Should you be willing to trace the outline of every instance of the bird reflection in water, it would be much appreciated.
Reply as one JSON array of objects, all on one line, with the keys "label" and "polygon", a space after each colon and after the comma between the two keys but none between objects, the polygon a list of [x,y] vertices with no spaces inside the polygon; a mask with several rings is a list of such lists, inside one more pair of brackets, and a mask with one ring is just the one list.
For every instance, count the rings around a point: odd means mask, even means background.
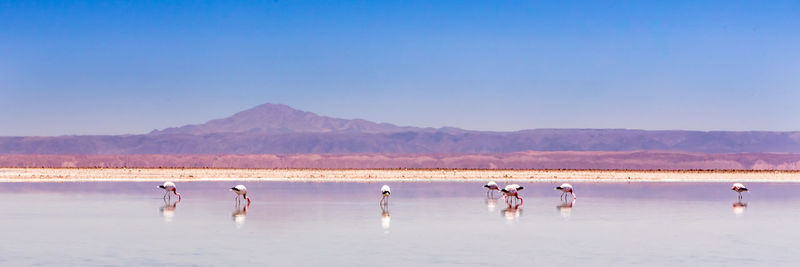
[{"label": "bird reflection in water", "polygon": [[489,197],[488,196],[485,200],[486,205],[489,212],[493,212],[496,210],[497,202],[499,198]]},{"label": "bird reflection in water", "polygon": [[573,200],[569,202],[565,201],[555,207],[560,211],[560,213],[563,218],[567,218],[571,216],[571,211],[577,199],[573,199]]},{"label": "bird reflection in water", "polygon": [[505,202],[508,204],[507,208],[502,211],[502,214],[506,219],[508,223],[517,222],[518,222],[518,219],[521,214],[521,210],[522,204],[512,204],[508,202]]},{"label": "bird reflection in water", "polygon": [[232,218],[237,228],[241,228],[244,224],[246,219],[247,210],[249,207],[250,203],[248,202],[247,204],[243,205],[241,203],[237,203],[234,211],[232,215]]},{"label": "bird reflection in water", "polygon": [[175,211],[177,207],[177,204],[180,203],[180,199],[176,201],[173,203],[169,202],[171,201],[166,199],[164,201],[164,205],[159,208],[159,212],[166,222],[171,222],[175,214]]},{"label": "bird reflection in water", "polygon": [[390,227],[391,218],[390,215],[388,207],[388,205],[381,205],[381,226],[384,230],[388,230]]},{"label": "bird reflection in water", "polygon": [[734,214],[737,215],[742,215],[747,207],[748,204],[745,202],[739,201],[732,203],[732,209]]}]

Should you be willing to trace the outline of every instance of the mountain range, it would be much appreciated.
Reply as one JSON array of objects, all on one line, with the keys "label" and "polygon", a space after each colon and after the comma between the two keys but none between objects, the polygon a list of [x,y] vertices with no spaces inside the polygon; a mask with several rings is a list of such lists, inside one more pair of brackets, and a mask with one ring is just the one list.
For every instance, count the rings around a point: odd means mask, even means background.
[{"label": "mountain range", "polygon": [[285,105],[273,104],[263,104],[225,118],[212,120],[202,124],[190,125],[153,131],[147,134],[127,135],[103,135],[36,137],[0,137],[0,154],[47,154],[80,155],[137,154],[264,154],[391,153],[508,153],[530,151],[657,151],[703,153],[800,153],[800,132],[746,131],[713,131],[602,129],[537,129],[508,132],[474,131],[448,127],[440,128],[426,128],[403,126],[357,119],[344,119],[328,117],[294,109]]}]

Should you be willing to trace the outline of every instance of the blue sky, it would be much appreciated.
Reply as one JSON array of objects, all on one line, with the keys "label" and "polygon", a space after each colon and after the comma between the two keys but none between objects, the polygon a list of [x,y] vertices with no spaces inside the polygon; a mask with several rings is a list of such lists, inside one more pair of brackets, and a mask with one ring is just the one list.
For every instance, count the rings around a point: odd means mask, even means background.
[{"label": "blue sky", "polygon": [[264,103],[279,103],[325,115],[417,126],[450,126],[480,130],[514,130],[532,128],[611,128],[725,130],[800,130],[800,12],[800,2],[762,1],[382,1],[74,1],[0,1],[0,135],[44,135],[144,133],[157,128],[204,122]]}]

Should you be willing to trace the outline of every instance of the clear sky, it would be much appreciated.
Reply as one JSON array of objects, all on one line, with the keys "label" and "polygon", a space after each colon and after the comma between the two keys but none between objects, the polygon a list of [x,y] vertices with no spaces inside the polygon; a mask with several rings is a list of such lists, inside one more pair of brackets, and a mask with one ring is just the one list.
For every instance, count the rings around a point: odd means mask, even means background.
[{"label": "clear sky", "polygon": [[416,126],[450,126],[480,130],[514,130],[532,128],[618,128],[720,130],[800,130],[800,2],[796,1],[429,1],[59,1],[0,1],[0,135],[45,135],[145,133],[156,128],[206,122],[267,102],[283,104],[324,115]]}]

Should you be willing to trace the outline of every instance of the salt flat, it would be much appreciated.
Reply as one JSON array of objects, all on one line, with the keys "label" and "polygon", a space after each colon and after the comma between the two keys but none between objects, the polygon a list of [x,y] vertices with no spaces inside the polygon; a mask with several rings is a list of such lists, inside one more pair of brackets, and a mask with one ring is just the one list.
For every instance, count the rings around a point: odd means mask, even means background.
[{"label": "salt flat", "polygon": [[707,170],[668,171],[656,170],[645,171],[639,170],[504,170],[482,169],[235,169],[213,168],[0,168],[0,182],[42,182],[73,181],[161,181],[165,180],[184,181],[216,181],[235,180],[329,182],[415,181],[482,181],[487,180],[510,181],[573,181],[608,182],[722,182],[728,181],[749,182],[800,182],[800,171],[753,171]]}]

